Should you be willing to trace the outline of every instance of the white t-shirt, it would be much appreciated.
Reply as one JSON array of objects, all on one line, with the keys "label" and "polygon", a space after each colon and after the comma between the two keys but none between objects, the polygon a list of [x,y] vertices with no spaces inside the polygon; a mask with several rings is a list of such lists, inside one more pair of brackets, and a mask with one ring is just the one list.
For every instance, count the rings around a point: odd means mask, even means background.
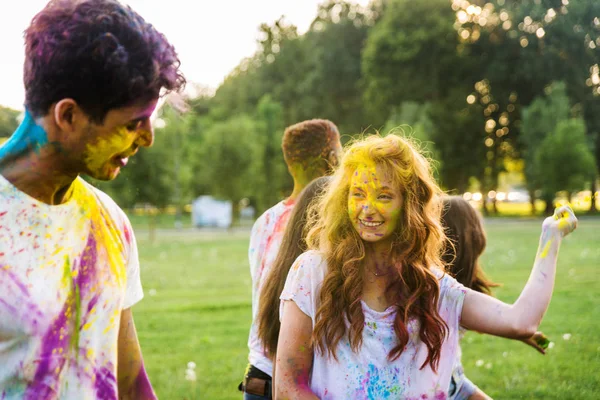
[{"label": "white t-shirt", "polygon": [[118,335],[121,311],[132,306],[143,297],[139,273],[139,264],[136,243],[129,221],[120,208],[105,194],[78,178],[72,183],[72,193],[66,203],[52,206],[41,202],[20,191],[0,175],[0,400],[118,399],[116,377]]},{"label": "white t-shirt", "polygon": [[256,319],[259,307],[259,295],[262,284],[268,275],[278,253],[294,203],[293,201],[287,200],[278,203],[263,213],[256,221],[251,231],[249,251],[248,255],[252,280],[252,323],[248,340],[249,354],[249,362],[262,371],[272,376],[273,365],[267,354],[262,342],[258,337],[258,325]]},{"label": "white t-shirt", "polygon": [[[397,338],[393,328],[393,324],[396,312],[392,306],[382,313],[371,309],[362,301],[362,306],[365,317],[365,324],[363,332],[363,343],[358,353],[352,352],[347,335],[341,339],[336,349],[338,360],[314,351],[310,388],[321,400],[334,399],[351,399],[355,400],[372,399],[446,399],[456,352],[458,348],[458,332],[460,315],[465,294],[465,288],[449,275],[434,270],[440,279],[440,297],[438,310],[442,319],[449,325],[449,335],[442,346],[440,361],[437,374],[428,366],[420,370],[427,356],[427,347],[419,340],[419,322],[413,319],[408,325],[409,342],[399,358],[394,361],[388,361],[389,352],[397,345]],[[326,260],[320,252],[310,251],[299,256],[290,271],[280,300],[293,300],[302,311],[311,318],[314,327],[320,289],[327,270]]]}]

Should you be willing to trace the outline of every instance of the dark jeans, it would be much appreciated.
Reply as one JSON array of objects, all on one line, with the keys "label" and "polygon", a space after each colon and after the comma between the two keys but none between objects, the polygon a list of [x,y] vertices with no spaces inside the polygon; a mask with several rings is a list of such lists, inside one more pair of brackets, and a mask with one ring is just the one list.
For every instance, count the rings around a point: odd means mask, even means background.
[{"label": "dark jeans", "polygon": [[271,400],[271,397],[254,395],[255,394],[249,394],[244,392],[243,396],[243,400]]}]

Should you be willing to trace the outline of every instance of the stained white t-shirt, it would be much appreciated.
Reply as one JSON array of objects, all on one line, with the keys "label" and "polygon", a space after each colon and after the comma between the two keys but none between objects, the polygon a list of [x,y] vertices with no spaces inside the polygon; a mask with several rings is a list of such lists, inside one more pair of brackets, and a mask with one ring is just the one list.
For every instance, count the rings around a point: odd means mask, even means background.
[{"label": "stained white t-shirt", "polygon": [[[352,352],[347,334],[341,339],[336,349],[338,361],[315,350],[310,385],[311,390],[322,400],[345,399],[361,400],[366,399],[400,399],[421,400],[430,399],[441,400],[447,398],[452,370],[458,348],[458,337],[459,321],[466,289],[453,278],[436,269],[440,284],[439,314],[449,327],[449,334],[443,344],[437,374],[428,366],[420,370],[428,354],[426,346],[419,340],[419,321],[413,320],[408,323],[409,341],[399,358],[393,361],[388,360],[389,353],[397,344],[397,338],[393,328],[396,312],[393,306],[382,312],[374,311],[362,301],[362,307],[365,317],[365,324],[363,332],[363,343],[358,352]],[[292,300],[311,319],[314,327],[321,286],[327,271],[326,260],[320,252],[310,251],[300,255],[290,270],[284,289],[281,295],[282,305],[284,300]]]},{"label": "stained white t-shirt", "polygon": [[273,364],[266,351],[262,342],[258,336],[258,325],[256,319],[259,307],[260,290],[277,256],[294,203],[293,201],[287,200],[278,203],[263,213],[256,221],[251,231],[249,251],[248,255],[252,280],[252,323],[248,340],[249,354],[249,363],[266,373],[272,375]]},{"label": "stained white t-shirt", "polygon": [[73,182],[71,195],[65,203],[58,205],[45,204],[20,191],[0,175],[0,399],[7,400],[102,399],[117,400],[117,347],[120,318],[122,310],[130,307],[143,297],[139,273],[139,264],[136,243],[129,221],[120,208],[105,194],[79,178]]}]

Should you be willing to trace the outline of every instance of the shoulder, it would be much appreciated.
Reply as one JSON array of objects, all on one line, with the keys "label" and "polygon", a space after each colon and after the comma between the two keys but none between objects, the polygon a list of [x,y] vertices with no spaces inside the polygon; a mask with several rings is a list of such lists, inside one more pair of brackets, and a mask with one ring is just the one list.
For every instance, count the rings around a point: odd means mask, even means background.
[{"label": "shoulder", "polygon": [[274,224],[282,213],[285,211],[286,207],[284,202],[279,202],[273,206],[262,213],[253,224],[252,232],[259,232],[266,229]]},{"label": "shoulder", "polygon": [[109,195],[97,188],[92,185],[81,178],[78,178],[81,184],[87,188],[95,197],[98,201],[102,207],[118,225],[122,225],[129,229],[131,225],[129,219],[125,213]]},{"label": "shoulder", "polygon": [[453,277],[445,271],[439,267],[432,267],[431,270],[433,274],[437,277],[439,283],[440,291],[440,300],[448,296],[453,297],[466,293],[466,288]]},{"label": "shoulder", "polygon": [[312,272],[319,276],[323,277],[327,271],[327,261],[325,256],[323,253],[316,250],[310,250],[301,254],[294,262],[292,266],[292,271],[297,271]]}]

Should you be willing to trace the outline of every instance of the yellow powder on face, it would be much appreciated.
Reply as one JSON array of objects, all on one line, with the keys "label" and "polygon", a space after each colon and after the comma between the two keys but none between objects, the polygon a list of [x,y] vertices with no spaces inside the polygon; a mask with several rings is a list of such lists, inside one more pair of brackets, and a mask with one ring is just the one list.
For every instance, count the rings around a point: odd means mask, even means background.
[{"label": "yellow powder on face", "polygon": [[[351,178],[351,184],[350,191],[354,188],[362,190],[365,195],[364,203],[376,208],[377,211],[382,214],[394,214],[396,217],[400,210],[392,208],[396,206],[388,202],[383,202],[378,199],[378,193],[379,189],[382,185],[378,177],[377,165],[370,160],[366,160],[359,165]],[[348,202],[349,213],[352,215],[359,212],[358,200],[351,195]]]},{"label": "yellow powder on face", "polygon": [[96,142],[90,143],[86,146],[86,157],[84,161],[91,171],[97,171],[101,170],[110,158],[115,155],[130,148],[133,143],[134,137],[125,127],[122,127],[117,129],[115,133],[102,138],[98,138]]}]

